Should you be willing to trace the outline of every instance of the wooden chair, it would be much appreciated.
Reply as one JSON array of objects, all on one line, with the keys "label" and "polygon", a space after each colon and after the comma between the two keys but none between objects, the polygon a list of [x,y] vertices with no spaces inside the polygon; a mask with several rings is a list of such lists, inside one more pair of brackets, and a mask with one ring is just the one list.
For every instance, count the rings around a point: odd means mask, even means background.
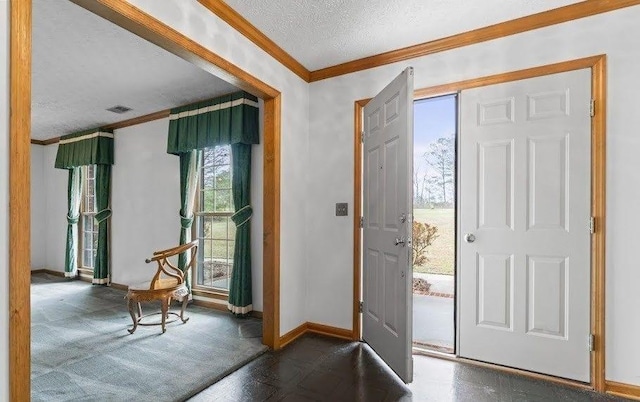
[{"label": "wooden chair", "polygon": [[[151,281],[129,286],[127,295],[129,311],[133,321],[133,328],[127,330],[132,334],[136,330],[138,325],[162,325],[162,333],[166,332],[165,324],[173,322],[180,318],[184,324],[189,320],[183,316],[188,302],[189,292],[185,280],[189,271],[196,263],[198,239],[189,243],[168,249],[154,252],[152,258],[146,259],[146,263],[157,262],[158,266],[155,274]],[[149,301],[161,301],[161,312],[142,316],[141,302]],[[175,257],[177,262],[178,255],[190,251],[190,262],[183,272],[169,261],[169,257]],[[180,314],[167,311],[173,298],[183,303]],[[141,322],[145,318],[161,313],[161,322]],[[167,321],[169,315],[177,316],[173,320]]]}]

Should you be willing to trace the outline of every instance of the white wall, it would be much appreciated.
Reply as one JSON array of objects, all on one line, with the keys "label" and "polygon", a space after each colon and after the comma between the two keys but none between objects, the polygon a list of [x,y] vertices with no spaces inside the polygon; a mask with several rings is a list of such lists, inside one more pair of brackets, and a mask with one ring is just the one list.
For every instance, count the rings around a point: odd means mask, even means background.
[{"label": "white wall", "polygon": [[36,145],[32,144],[31,147],[31,246],[31,270],[45,268],[46,256],[46,223],[45,219],[46,215],[46,193],[44,187],[44,155],[45,147],[41,145]]},{"label": "white wall", "polygon": [[166,138],[168,130],[168,118],[143,124],[116,130],[114,144],[115,163],[112,169],[112,217],[111,254],[113,282],[126,285],[149,280],[149,273],[156,269],[143,262],[156,250],[169,248],[178,244],[180,223],[179,216],[180,205],[179,186],[179,158],[166,153]]},{"label": "white wall", "polygon": [[640,83],[640,53],[638,49],[640,6],[617,11],[504,38],[313,83],[310,87],[310,162],[307,217],[308,235],[307,262],[308,294],[307,310],[309,321],[351,329],[352,315],[352,266],[353,248],[351,219],[327,218],[334,203],[340,200],[353,201],[353,101],[373,96],[408,65],[415,67],[415,87],[419,88],[606,53],[608,58],[607,185],[607,245],[606,377],[610,380],[640,385],[640,320],[637,313],[640,308],[640,294],[637,290],[640,279],[636,252],[637,230],[640,225],[640,210],[636,207],[640,194],[640,166],[637,161],[640,150],[640,137],[637,129],[640,125],[639,101],[635,101]]},{"label": "white wall", "polygon": [[160,2],[153,0],[128,0],[134,5],[270,85],[282,92],[281,199],[281,218],[280,315],[281,319],[280,332],[284,334],[307,321],[305,303],[307,282],[305,266],[307,262],[306,253],[307,248],[305,222],[308,199],[307,194],[307,183],[309,115],[309,85],[194,0],[173,0]]},{"label": "white wall", "polygon": [[9,400],[9,388],[8,369],[9,361],[8,357],[9,351],[8,336],[9,286],[9,262],[8,249],[9,245],[8,234],[8,191],[9,187],[8,180],[9,156],[8,143],[9,133],[9,90],[4,88],[9,88],[9,3],[5,0],[0,0],[0,88],[3,88],[0,92],[0,400]]}]

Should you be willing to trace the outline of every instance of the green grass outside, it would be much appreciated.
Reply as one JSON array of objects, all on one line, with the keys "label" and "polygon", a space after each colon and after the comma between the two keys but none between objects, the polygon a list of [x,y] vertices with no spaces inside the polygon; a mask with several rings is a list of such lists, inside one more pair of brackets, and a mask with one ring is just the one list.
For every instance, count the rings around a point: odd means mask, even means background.
[{"label": "green grass outside", "polygon": [[419,222],[437,226],[438,228],[438,236],[431,245],[427,249],[427,262],[421,266],[413,266],[414,272],[441,274],[453,275],[454,271],[455,253],[455,216],[454,209],[414,209],[414,219]]}]

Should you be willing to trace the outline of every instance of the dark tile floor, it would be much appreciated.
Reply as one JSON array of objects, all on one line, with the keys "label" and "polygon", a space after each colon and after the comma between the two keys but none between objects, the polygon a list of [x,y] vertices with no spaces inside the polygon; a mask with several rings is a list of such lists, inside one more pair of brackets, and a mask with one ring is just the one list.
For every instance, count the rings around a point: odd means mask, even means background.
[{"label": "dark tile floor", "polygon": [[460,363],[422,356],[414,356],[414,382],[407,386],[363,343],[347,342],[315,335],[307,335],[278,352],[268,352],[205,390],[190,400],[194,402],[213,401],[417,401],[619,401],[620,399],[590,392]]}]

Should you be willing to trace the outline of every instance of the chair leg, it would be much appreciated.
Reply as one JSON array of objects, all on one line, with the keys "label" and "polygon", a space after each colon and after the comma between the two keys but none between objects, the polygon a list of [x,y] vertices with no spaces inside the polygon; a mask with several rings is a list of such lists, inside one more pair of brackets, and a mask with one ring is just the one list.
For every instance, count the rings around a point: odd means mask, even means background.
[{"label": "chair leg", "polygon": [[162,333],[166,333],[166,327],[165,329],[169,300],[167,299],[163,299],[162,302],[161,310],[162,320]]},{"label": "chair leg", "polygon": [[[136,313],[135,308],[136,303],[133,300],[129,299],[128,304],[129,313],[130,313],[133,323],[133,327],[127,331],[131,334],[133,334],[137,328],[138,324],[138,317],[136,317]],[[137,302],[138,306],[139,308],[139,302],[138,304]]]},{"label": "chair leg", "polygon": [[138,317],[141,317],[142,315],[141,303],[139,301],[137,304]]},{"label": "chair leg", "polygon": [[188,316],[185,320],[184,315],[188,302],[188,296],[184,296],[182,301],[182,305],[181,310],[180,317],[183,323],[186,323],[189,319],[189,317]]}]

